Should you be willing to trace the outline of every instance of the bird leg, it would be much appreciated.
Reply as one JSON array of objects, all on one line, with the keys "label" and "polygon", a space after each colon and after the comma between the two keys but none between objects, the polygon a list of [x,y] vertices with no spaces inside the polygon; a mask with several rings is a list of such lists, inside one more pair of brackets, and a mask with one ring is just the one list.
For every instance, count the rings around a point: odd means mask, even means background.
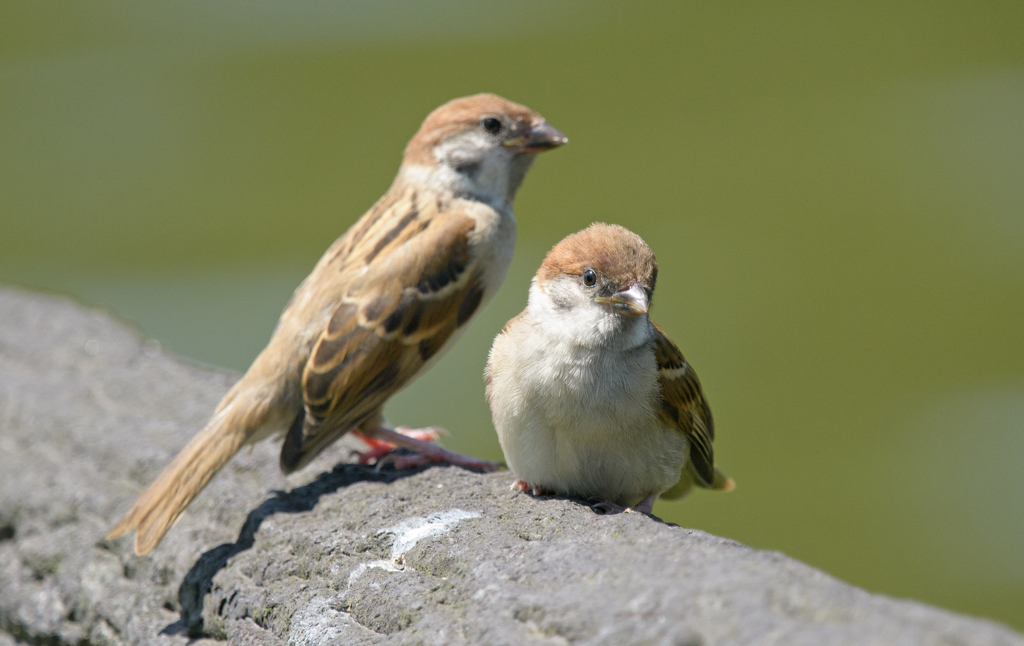
[{"label": "bird leg", "polygon": [[658,497],[658,492],[652,492],[637,504],[631,507],[626,507],[607,500],[599,500],[591,505],[592,509],[599,514],[606,515],[621,513],[637,513],[652,514],[654,502]]},{"label": "bird leg", "polygon": [[[378,465],[389,463],[399,470],[432,463],[446,463],[477,471],[488,472],[497,470],[500,465],[494,462],[483,460],[448,450],[433,442],[442,434],[448,434],[445,430],[438,427],[415,429],[404,427],[393,429],[383,426],[373,429],[364,428],[356,432],[370,447],[369,451],[359,454],[360,463],[365,464],[374,459]],[[391,452],[398,447],[412,451],[416,455],[397,455]]]},{"label": "bird leg", "polygon": [[[363,441],[369,447],[367,451],[352,451],[352,455],[357,456],[359,464],[368,464],[372,462],[376,462],[396,449],[397,445],[391,442],[381,439],[371,432],[364,432],[357,428],[349,432]],[[442,435],[448,435],[447,431],[440,427],[430,427],[419,429],[411,429],[407,427],[398,427],[394,431],[412,438],[426,442],[434,442]]]},{"label": "bird leg", "polygon": [[[591,508],[597,513],[603,515],[609,515],[621,513],[629,510],[629,508],[607,500],[602,500],[600,501],[596,501],[591,504]],[[596,499],[588,499],[588,503]]]},{"label": "bird leg", "polygon": [[510,486],[510,490],[521,492],[531,490],[534,496],[546,495],[551,492],[543,487],[536,485],[532,485],[522,480],[517,480]]},{"label": "bird leg", "polygon": [[653,506],[660,493],[658,492],[652,492],[642,500],[627,511],[633,511],[650,515],[653,513]]}]

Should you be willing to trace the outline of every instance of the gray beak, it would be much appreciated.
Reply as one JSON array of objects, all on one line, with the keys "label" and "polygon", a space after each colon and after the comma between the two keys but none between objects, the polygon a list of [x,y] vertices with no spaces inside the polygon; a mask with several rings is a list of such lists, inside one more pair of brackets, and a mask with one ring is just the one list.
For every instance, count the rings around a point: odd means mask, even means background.
[{"label": "gray beak", "polygon": [[639,284],[634,282],[629,288],[617,292],[612,296],[608,298],[600,298],[594,299],[598,302],[611,304],[613,308],[626,314],[634,316],[638,316],[648,312],[649,302],[645,291]]},{"label": "gray beak", "polygon": [[520,136],[502,142],[506,146],[518,148],[524,152],[537,153],[552,149],[568,143],[568,138],[556,128],[542,120],[529,126]]}]

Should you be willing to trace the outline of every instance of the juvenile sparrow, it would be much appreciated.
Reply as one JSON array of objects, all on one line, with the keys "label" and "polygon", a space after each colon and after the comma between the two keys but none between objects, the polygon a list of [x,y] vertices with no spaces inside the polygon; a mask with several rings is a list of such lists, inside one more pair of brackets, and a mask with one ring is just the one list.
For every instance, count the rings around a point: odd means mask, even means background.
[{"label": "juvenile sparrow", "polygon": [[518,479],[512,489],[572,496],[596,501],[595,509],[609,514],[632,508],[649,514],[657,497],[682,498],[693,485],[727,492],[736,485],[714,466],[712,416],[696,375],[676,346],[648,316],[658,270],[654,253],[639,236],[620,226],[597,223],[560,241],[547,255],[533,280],[526,309],[506,324],[493,343],[485,373],[486,391],[494,423],[508,465]]},{"label": "juvenile sparrow", "polygon": [[224,396],[211,420],[184,448],[107,536],[111,539],[136,528],[135,549],[140,556],[149,553],[207,483],[242,446],[284,431],[280,465],[285,474],[300,468],[349,430],[357,429],[380,454],[395,445],[413,450],[426,461],[441,461],[486,470],[494,465],[444,450],[425,439],[436,438],[436,429],[389,429],[381,414],[385,401],[440,359],[478,308],[491,298],[504,279],[514,248],[516,225],[511,203],[536,154],[568,143],[566,137],[532,110],[490,93],[452,100],[431,113],[408,144],[396,178],[384,196],[329,248],[289,301],[268,344],[238,383]]}]

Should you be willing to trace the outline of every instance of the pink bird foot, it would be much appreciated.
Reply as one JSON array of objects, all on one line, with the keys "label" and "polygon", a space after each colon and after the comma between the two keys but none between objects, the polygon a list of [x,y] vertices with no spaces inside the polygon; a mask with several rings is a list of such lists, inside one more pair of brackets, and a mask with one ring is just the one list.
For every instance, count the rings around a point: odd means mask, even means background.
[{"label": "pink bird foot", "polygon": [[510,485],[510,490],[521,492],[532,490],[532,495],[537,496],[546,495],[550,493],[550,490],[540,486],[530,484],[522,480],[517,480]]},{"label": "pink bird foot", "polygon": [[[399,427],[393,430],[385,428],[377,429],[372,436],[358,433],[371,448],[367,451],[358,455],[360,463],[365,464],[373,460],[378,465],[390,464],[399,470],[435,463],[447,463],[469,469],[484,472],[496,471],[501,465],[499,463],[483,460],[448,450],[434,442],[440,435],[449,435],[445,429],[438,427],[431,427],[420,429],[412,429],[408,427]],[[399,447],[412,451],[415,455],[399,455],[391,452]]]},{"label": "pink bird foot", "polygon": [[[397,448],[396,444],[372,435],[367,435],[354,428],[350,433],[362,440],[369,448],[365,452],[352,451],[351,455],[357,456],[359,464],[366,464],[375,463],[389,454]],[[408,427],[398,427],[394,431],[407,437],[426,442],[434,442],[442,435],[449,435],[446,429],[439,427],[430,427],[419,429],[412,429]]]}]

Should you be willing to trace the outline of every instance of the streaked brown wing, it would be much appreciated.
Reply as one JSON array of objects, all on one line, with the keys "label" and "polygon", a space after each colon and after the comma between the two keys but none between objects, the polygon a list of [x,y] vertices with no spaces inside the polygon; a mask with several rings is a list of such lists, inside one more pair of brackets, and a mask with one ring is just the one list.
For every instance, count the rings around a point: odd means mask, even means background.
[{"label": "streaked brown wing", "polygon": [[[303,373],[304,419],[290,430],[282,449],[281,464],[286,473],[301,467],[338,437],[378,413],[388,398],[407,383],[462,325],[466,323],[478,307],[484,295],[481,277],[474,267],[468,235],[476,223],[463,212],[439,211],[435,208],[427,212],[413,207],[399,217],[383,218],[385,226],[377,226],[377,232],[364,231],[362,237],[346,236],[350,256],[336,255],[339,270],[350,274],[346,294],[316,342]],[[370,252],[369,262],[362,268],[353,268],[351,258],[362,259],[366,250]]]},{"label": "streaked brown wing", "polygon": [[695,372],[685,359],[680,351],[656,324],[655,353],[658,366],[662,400],[661,415],[666,424],[673,425],[688,438],[690,445],[690,461],[696,476],[709,488],[714,483],[714,458],[713,449],[714,429],[712,415]]},{"label": "streaked brown wing", "polygon": [[[415,187],[408,187],[389,190],[339,239],[326,254],[333,269],[343,274],[351,270],[361,271],[365,266],[375,266],[404,244],[435,224],[438,217],[444,218],[444,208],[437,194],[429,191],[417,191]],[[447,214],[458,218],[458,214]]]}]

